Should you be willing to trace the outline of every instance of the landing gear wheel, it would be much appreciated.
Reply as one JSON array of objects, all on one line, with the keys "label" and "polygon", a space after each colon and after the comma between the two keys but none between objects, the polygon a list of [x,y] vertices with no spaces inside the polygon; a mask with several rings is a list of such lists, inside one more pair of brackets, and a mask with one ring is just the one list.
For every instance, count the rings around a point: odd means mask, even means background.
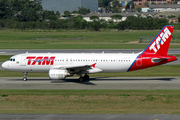
[{"label": "landing gear wheel", "polygon": [[84,82],[84,78],[82,77],[80,77],[79,80],[79,82]]},{"label": "landing gear wheel", "polygon": [[24,76],[23,81],[27,81],[27,78],[25,77]]},{"label": "landing gear wheel", "polygon": [[83,80],[89,80],[89,77],[86,73],[83,78],[85,79]]}]

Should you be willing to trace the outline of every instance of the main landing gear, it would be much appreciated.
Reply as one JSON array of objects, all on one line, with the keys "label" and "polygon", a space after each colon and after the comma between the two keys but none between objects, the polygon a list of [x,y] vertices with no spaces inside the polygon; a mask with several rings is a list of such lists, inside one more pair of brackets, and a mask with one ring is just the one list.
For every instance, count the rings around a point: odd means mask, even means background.
[{"label": "main landing gear", "polygon": [[24,72],[24,74],[23,81],[27,81],[27,76],[28,72]]},{"label": "main landing gear", "polygon": [[82,75],[79,79],[79,82],[84,82],[85,80],[89,80],[89,77],[86,73],[83,78]]}]

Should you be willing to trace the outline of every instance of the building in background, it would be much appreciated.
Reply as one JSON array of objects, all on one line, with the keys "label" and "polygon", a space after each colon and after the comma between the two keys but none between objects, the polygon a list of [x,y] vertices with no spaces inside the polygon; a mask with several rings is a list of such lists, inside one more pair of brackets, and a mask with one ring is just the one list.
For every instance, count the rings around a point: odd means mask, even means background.
[{"label": "building in background", "polygon": [[64,12],[65,11],[69,11],[71,12],[76,10],[76,11],[79,9],[77,8],[82,6],[88,9],[90,9],[90,12],[98,12],[98,0],[42,0],[42,6],[44,10],[48,10],[52,11],[52,10],[56,12],[57,11],[59,11],[62,15]]},{"label": "building in background", "polygon": [[159,4],[167,4],[168,3],[173,4],[174,2],[175,1],[179,2],[177,4],[180,2],[177,1],[180,1],[180,0],[133,0],[133,1],[135,4],[136,5],[144,5],[144,3],[148,3],[149,5],[154,4],[158,5]]},{"label": "building in background", "polygon": [[123,6],[127,6],[125,5],[131,1],[132,0],[118,0],[122,5]]},{"label": "building in background", "polygon": [[149,5],[149,8],[155,12],[162,12],[169,11],[173,11],[178,12],[176,11],[180,12],[180,5],[178,4],[167,4],[163,5]]}]

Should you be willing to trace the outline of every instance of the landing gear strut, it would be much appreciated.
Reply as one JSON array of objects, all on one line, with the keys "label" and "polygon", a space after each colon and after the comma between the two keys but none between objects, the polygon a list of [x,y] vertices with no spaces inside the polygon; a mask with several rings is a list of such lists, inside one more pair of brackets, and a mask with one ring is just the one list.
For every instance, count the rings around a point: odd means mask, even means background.
[{"label": "landing gear strut", "polygon": [[89,76],[86,74],[85,73],[84,77],[80,76],[79,81],[80,82],[84,82],[85,80],[89,80]]},{"label": "landing gear strut", "polygon": [[27,74],[29,73],[25,72],[24,73],[23,81],[27,81]]}]

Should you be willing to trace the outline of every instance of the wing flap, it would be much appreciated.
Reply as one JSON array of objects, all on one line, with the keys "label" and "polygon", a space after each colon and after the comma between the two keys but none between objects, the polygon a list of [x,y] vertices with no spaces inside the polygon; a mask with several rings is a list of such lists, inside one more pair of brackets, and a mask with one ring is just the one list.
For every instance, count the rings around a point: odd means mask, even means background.
[{"label": "wing flap", "polygon": [[82,68],[91,67],[91,65],[61,65],[57,66],[54,66],[53,69],[69,69],[78,68]]},{"label": "wing flap", "polygon": [[98,68],[95,68],[96,63],[92,64],[87,65],[89,64],[85,65],[61,65],[52,67],[51,69],[57,69],[66,70],[64,69],[69,70],[74,73],[79,73],[77,72],[86,73],[97,73],[102,72],[102,70]]}]

